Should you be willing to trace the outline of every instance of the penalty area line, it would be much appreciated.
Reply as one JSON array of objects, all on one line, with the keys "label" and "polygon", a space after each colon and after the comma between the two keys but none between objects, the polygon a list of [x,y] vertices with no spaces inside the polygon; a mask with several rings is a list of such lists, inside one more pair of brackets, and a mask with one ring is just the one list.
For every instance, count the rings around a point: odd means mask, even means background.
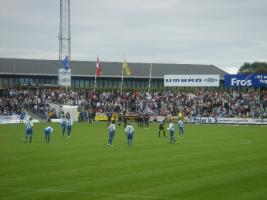
[{"label": "penalty area line", "polygon": [[63,193],[68,193],[85,194],[98,195],[109,196],[113,196],[121,198],[132,198],[149,199],[167,200],[176,200],[178,199],[166,198],[159,197],[153,196],[133,195],[127,194],[107,193],[91,192],[84,191],[68,190],[48,189],[42,189],[24,188],[1,188],[1,190],[21,191],[41,192],[46,192]]}]

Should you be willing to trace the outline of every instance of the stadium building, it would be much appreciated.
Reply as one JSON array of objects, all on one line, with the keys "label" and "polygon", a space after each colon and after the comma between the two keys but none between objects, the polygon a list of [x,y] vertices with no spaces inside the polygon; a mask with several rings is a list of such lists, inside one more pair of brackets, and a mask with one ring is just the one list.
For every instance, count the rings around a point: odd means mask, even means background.
[{"label": "stadium building", "polygon": [[[62,67],[60,62],[56,60],[46,60],[24,59],[0,58],[0,88],[7,88],[26,85],[33,86],[57,86],[58,82],[58,68]],[[168,64],[152,63],[151,82],[151,89],[159,89],[164,87],[164,75],[169,74],[199,75],[203,74],[220,75],[220,84],[223,85],[223,79],[226,72],[213,65],[174,64]],[[96,61],[71,61],[72,77],[72,82],[71,84],[73,88],[94,88]],[[97,89],[102,88],[119,89],[121,85],[122,62],[101,62],[101,67],[102,73],[101,77],[97,78],[96,87]],[[134,89],[144,89],[148,88],[150,73],[150,63],[127,63],[132,72],[131,76],[124,76],[123,88],[125,89],[129,88]]]}]

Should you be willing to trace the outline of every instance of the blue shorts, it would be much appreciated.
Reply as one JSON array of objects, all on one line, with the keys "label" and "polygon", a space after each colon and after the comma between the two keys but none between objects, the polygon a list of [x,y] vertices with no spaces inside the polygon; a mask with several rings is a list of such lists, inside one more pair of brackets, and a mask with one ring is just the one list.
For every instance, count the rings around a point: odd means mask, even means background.
[{"label": "blue shorts", "polygon": [[133,138],[133,134],[127,134],[127,139],[130,140]]},{"label": "blue shorts", "polygon": [[174,135],[174,131],[169,131],[171,137],[172,136]]},{"label": "blue shorts", "polygon": [[51,132],[47,130],[45,130],[45,135],[50,135]]},{"label": "blue shorts", "polygon": [[109,136],[112,137],[114,137],[115,133],[115,131],[111,131],[113,132],[109,132]]},{"label": "blue shorts", "polygon": [[26,134],[28,135],[32,135],[33,132],[32,129],[26,129]]}]

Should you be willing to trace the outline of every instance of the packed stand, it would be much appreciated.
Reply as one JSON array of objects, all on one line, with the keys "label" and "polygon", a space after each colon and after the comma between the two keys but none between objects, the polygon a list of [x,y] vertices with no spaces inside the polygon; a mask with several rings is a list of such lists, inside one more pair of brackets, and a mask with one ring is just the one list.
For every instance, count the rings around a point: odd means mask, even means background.
[{"label": "packed stand", "polygon": [[238,91],[213,90],[197,89],[191,92],[173,91],[150,92],[150,93],[137,91],[133,92],[125,92],[121,95],[119,91],[99,92],[94,92],[90,90],[86,90],[56,89],[52,88],[50,89],[13,89],[1,91],[0,102],[0,114],[12,114],[20,112],[21,109],[31,109],[32,111],[40,114],[47,118],[49,116],[55,118],[57,117],[53,111],[49,110],[49,103],[64,105],[77,105],[83,108],[90,113],[97,113],[95,112],[105,113],[112,112],[134,114],[141,113],[146,113],[150,115],[158,115],[165,116],[170,115],[175,116],[181,111],[188,117],[250,117],[254,118],[263,117],[267,117],[267,90],[259,91],[251,90],[236,92]]}]

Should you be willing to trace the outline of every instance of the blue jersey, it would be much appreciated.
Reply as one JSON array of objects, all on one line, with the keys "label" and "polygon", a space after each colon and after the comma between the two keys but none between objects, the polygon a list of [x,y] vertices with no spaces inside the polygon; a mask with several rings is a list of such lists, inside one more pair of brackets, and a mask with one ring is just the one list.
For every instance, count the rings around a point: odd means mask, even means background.
[{"label": "blue jersey", "polygon": [[20,115],[20,119],[24,119],[25,117],[25,112],[21,112]]},{"label": "blue jersey", "polygon": [[51,134],[53,130],[53,128],[49,126],[44,129],[45,134]]}]

